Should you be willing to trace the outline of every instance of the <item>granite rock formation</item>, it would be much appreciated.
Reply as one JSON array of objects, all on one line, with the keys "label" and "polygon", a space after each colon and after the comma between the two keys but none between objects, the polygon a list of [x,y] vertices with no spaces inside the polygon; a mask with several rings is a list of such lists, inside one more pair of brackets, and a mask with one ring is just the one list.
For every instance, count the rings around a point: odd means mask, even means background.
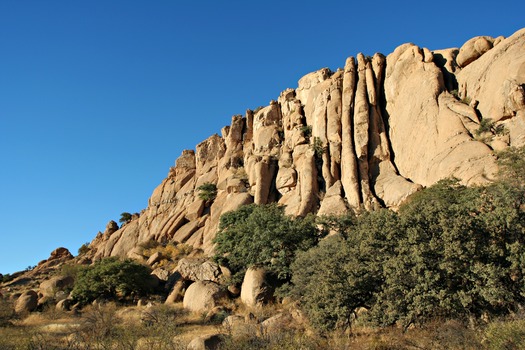
[{"label": "granite rock formation", "polygon": [[[95,260],[108,256],[132,256],[136,245],[149,240],[182,242],[210,253],[220,216],[245,204],[277,202],[285,206],[288,214],[294,215],[343,213],[348,210],[372,209],[382,206],[395,208],[411,194],[444,178],[455,176],[467,185],[486,183],[494,178],[497,168],[494,150],[525,144],[525,28],[506,38],[477,37],[466,42],[462,47],[435,51],[409,44],[401,45],[387,56],[376,54],[372,57],[359,54],[346,60],[343,68],[333,72],[326,68],[306,75],[299,80],[297,89],[286,89],[267,106],[232,117],[230,125],[223,128],[220,135],[213,135],[196,146],[195,150],[184,150],[161,184],[154,190],[146,208],[129,222],[117,229],[113,223],[90,243],[90,259]],[[212,201],[201,199],[198,188],[204,184],[214,184],[218,192]],[[486,133],[480,137],[477,132],[483,119],[491,119],[498,127],[499,133]]]}]

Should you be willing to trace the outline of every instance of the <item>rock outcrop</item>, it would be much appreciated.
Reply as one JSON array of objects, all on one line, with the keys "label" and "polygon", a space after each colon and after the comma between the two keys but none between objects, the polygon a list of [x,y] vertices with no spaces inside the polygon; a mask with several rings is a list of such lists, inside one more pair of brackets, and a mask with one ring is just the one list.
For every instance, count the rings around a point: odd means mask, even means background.
[{"label": "rock outcrop", "polygon": [[[382,206],[396,208],[411,194],[444,178],[455,176],[467,185],[489,182],[494,178],[497,168],[494,150],[525,144],[525,28],[506,38],[478,37],[468,41],[462,47],[434,51],[411,44],[401,45],[387,56],[376,54],[372,57],[359,54],[346,60],[343,68],[334,72],[324,68],[300,78],[297,89],[287,89],[267,106],[232,117],[230,125],[223,128],[220,135],[213,135],[196,146],[195,150],[184,150],[161,184],[154,190],[146,208],[120,228],[112,223],[90,243],[89,259],[95,260],[108,256],[136,256],[134,248],[141,243],[152,240],[163,242],[178,241],[210,253],[213,249],[213,239],[222,214],[249,203],[261,204],[275,202],[286,206],[286,214],[303,216],[309,213],[332,214],[364,208],[370,210]],[[476,134],[482,120],[490,119],[505,130],[501,135],[491,134],[479,139]],[[198,186],[211,183],[217,190],[213,200],[203,200]]]}]

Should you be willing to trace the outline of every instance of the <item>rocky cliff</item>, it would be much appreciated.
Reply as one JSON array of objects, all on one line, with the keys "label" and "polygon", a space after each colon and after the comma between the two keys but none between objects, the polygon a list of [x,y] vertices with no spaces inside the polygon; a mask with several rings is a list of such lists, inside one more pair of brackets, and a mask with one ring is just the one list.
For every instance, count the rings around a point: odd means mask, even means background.
[{"label": "rocky cliff", "polygon": [[[299,80],[297,88],[284,90],[278,98],[267,106],[232,117],[231,124],[222,129],[221,135],[213,135],[196,146],[196,150],[184,150],[166,178],[153,192],[146,209],[120,228],[113,222],[90,243],[92,260],[107,256],[132,256],[134,247],[147,240],[183,242],[210,253],[220,215],[245,204],[277,202],[286,206],[287,213],[294,215],[342,213],[350,209],[373,209],[380,206],[396,207],[412,193],[443,178],[454,176],[466,184],[483,183],[492,180],[497,170],[494,151],[510,146],[525,145],[525,28],[507,38],[477,37],[468,41],[460,48],[433,51],[410,44],[401,45],[386,57],[380,53],[368,58],[361,54],[347,59],[343,68],[333,72],[326,68],[306,75]],[[198,187],[207,183],[216,184],[217,194],[213,202],[200,199]]]}]

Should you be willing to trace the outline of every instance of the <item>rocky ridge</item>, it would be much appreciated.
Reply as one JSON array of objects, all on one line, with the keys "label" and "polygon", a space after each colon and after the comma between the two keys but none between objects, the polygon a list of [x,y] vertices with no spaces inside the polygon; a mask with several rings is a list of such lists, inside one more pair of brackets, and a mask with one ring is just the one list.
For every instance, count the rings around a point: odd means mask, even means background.
[{"label": "rocky ridge", "polygon": [[[395,208],[411,194],[444,178],[454,176],[468,185],[490,182],[497,171],[494,151],[525,144],[525,28],[507,38],[477,37],[468,41],[460,48],[433,51],[410,44],[401,45],[387,56],[376,54],[371,58],[362,54],[347,59],[343,68],[333,72],[326,68],[306,75],[299,80],[297,89],[286,89],[267,106],[232,117],[231,124],[223,128],[220,135],[213,135],[196,146],[196,150],[185,150],[162,182],[153,192],[146,209],[120,228],[113,222],[91,242],[86,259],[95,260],[109,256],[134,257],[136,245],[148,241],[185,243],[209,253],[213,250],[213,240],[221,215],[249,203],[262,204],[276,202],[286,206],[287,214],[302,216],[312,212],[319,215],[342,213],[350,209],[373,209],[380,206]],[[205,184],[214,184],[218,190],[212,201],[200,199],[198,187]],[[483,128],[488,123],[493,127]]]}]

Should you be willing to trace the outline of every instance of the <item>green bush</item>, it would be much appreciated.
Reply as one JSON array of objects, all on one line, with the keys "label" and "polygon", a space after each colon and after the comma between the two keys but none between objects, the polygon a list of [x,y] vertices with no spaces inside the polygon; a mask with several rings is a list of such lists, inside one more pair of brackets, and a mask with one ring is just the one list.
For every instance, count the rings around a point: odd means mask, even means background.
[{"label": "green bush", "polygon": [[321,234],[315,225],[314,216],[308,216],[304,218],[292,218],[285,215],[283,207],[276,204],[264,205],[251,205],[245,206],[221,216],[218,232],[214,241],[216,248],[215,260],[229,267],[233,273],[232,282],[240,283],[247,268],[254,266],[264,267],[281,281],[287,281],[291,275],[290,265],[294,259],[297,250],[306,250],[316,244]]},{"label": "green bush", "polygon": [[121,212],[121,216],[119,220],[120,223],[123,224],[128,222],[131,221],[132,216],[133,215],[127,212],[123,212],[122,214]]},{"label": "green bush", "polygon": [[121,299],[126,297],[142,295],[150,291],[148,283],[150,279],[150,269],[129,259],[120,261],[116,258],[112,257],[101,260],[92,266],[88,266],[79,271],[72,291],[72,295],[75,300],[83,303],[87,303],[101,297],[110,299],[117,298]]},{"label": "green bush", "polygon": [[434,319],[467,319],[487,315],[503,315],[519,308],[525,301],[525,203],[521,167],[525,162],[522,158],[515,159],[513,153],[501,156],[501,180],[489,186],[469,188],[461,185],[455,179],[445,180],[412,196],[396,213],[386,210],[363,214],[354,220],[347,218],[332,218],[328,225],[341,233],[340,238],[325,241],[318,246],[300,254],[292,267],[292,291],[315,326],[324,331],[349,325],[354,311],[361,306],[368,310],[365,319],[373,325],[385,326],[397,324],[405,328]]},{"label": "green bush", "polygon": [[[382,264],[388,251],[392,249],[393,239],[397,233],[397,218],[395,213],[387,210],[379,211],[365,214],[356,221],[352,216],[344,216],[340,218],[331,217],[329,222],[331,227],[341,234],[322,240],[319,245],[305,252],[299,253],[296,260],[292,265],[292,295],[300,300],[303,309],[316,329],[325,332],[338,328],[349,328],[355,310],[361,307],[370,307],[374,301],[375,294],[379,291],[382,281]],[[351,231],[346,240],[347,231]]]},{"label": "green bush", "polygon": [[78,255],[83,255],[90,251],[89,244],[89,242],[87,242],[83,244],[78,250]]},{"label": "green bush", "polygon": [[322,159],[323,155],[325,151],[322,140],[318,137],[314,137],[313,143],[311,145],[312,150],[313,150],[315,155],[317,159]]},{"label": "green bush", "polygon": [[206,202],[210,202],[214,200],[216,198],[217,194],[217,188],[215,184],[208,182],[205,183],[197,187],[198,192],[199,190],[198,197]]}]

